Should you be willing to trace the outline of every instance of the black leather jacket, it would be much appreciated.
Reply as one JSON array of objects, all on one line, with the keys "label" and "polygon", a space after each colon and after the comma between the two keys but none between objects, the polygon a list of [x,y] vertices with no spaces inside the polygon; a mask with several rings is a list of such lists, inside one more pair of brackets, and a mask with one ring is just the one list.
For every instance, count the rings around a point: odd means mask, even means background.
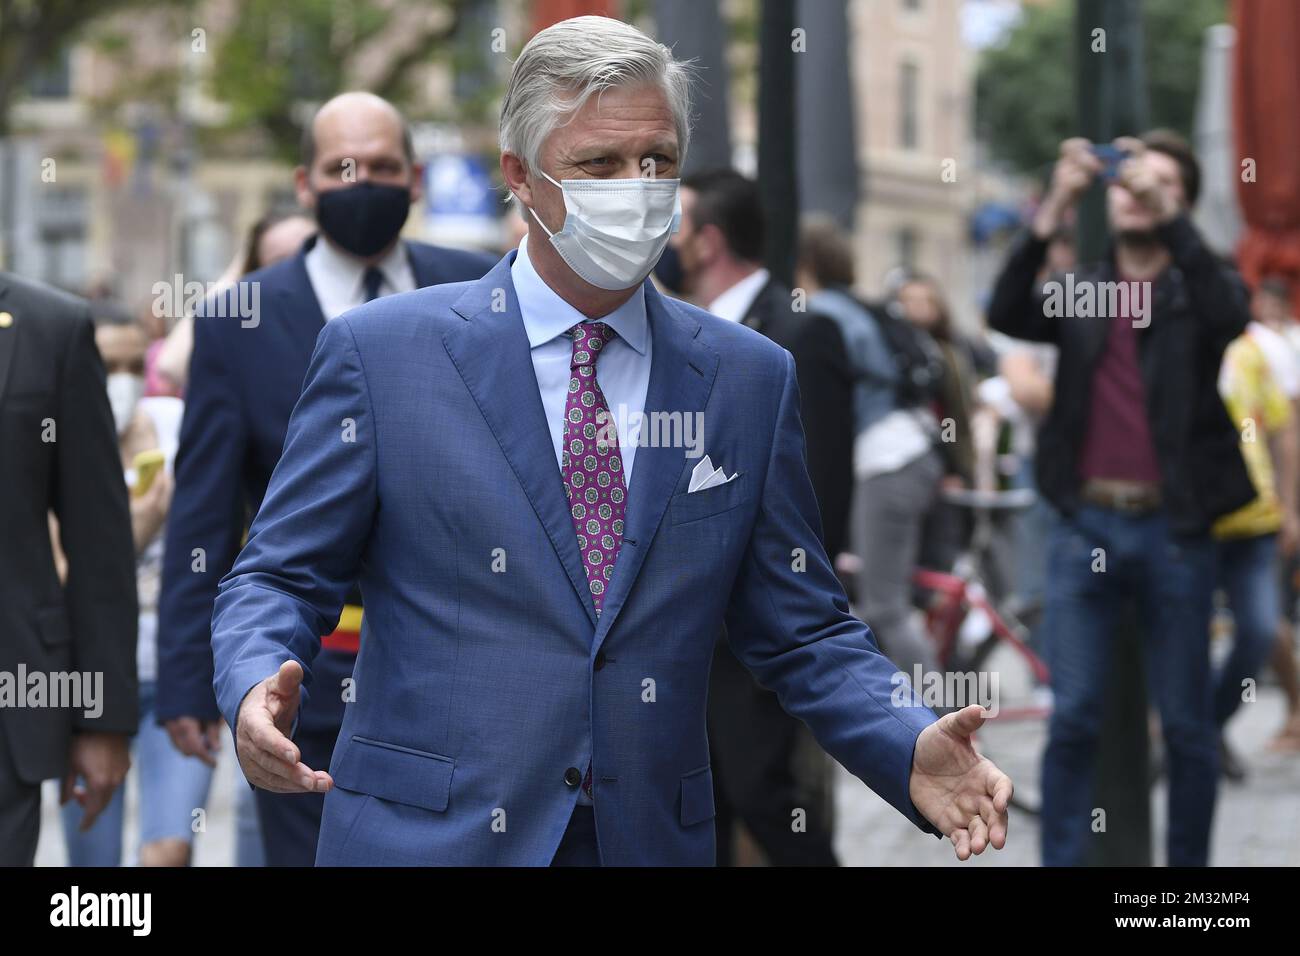
[{"label": "black leather jacket", "polygon": [[[1153,283],[1149,326],[1138,329],[1140,371],[1145,389],[1148,419],[1162,476],[1164,502],[1173,532],[1186,535],[1206,534],[1215,519],[1251,501],[1256,495],[1239,450],[1240,437],[1218,393],[1217,382],[1223,351],[1250,321],[1246,288],[1234,270],[1215,258],[1185,215],[1159,228],[1159,237],[1171,254],[1174,263]],[[1036,471],[1040,493],[1067,515],[1079,506],[1078,457],[1087,429],[1094,372],[1113,318],[1053,317],[1045,314],[1043,289],[1034,282],[1044,260],[1047,244],[1025,233],[1017,241],[995,285],[988,316],[990,327],[1016,338],[1056,344],[1060,349],[1053,405],[1039,432]],[[1113,260],[1076,270],[1073,283],[1116,281]]]}]

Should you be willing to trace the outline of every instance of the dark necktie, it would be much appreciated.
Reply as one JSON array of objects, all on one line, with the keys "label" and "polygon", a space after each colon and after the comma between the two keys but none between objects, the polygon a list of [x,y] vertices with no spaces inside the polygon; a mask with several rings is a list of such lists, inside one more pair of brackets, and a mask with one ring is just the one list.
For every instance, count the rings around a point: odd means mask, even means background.
[{"label": "dark necktie", "polygon": [[364,274],[363,285],[364,302],[370,302],[380,296],[380,288],[384,280],[384,275],[377,266],[368,266]]}]

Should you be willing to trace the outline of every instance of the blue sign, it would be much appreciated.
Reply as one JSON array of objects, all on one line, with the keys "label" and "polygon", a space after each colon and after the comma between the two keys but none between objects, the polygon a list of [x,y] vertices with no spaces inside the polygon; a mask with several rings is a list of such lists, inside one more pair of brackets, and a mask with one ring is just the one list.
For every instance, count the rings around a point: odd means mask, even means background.
[{"label": "blue sign", "polygon": [[444,217],[485,217],[493,220],[497,218],[498,205],[490,177],[481,159],[477,156],[460,154],[440,154],[427,161],[425,171],[426,211],[431,218]]}]

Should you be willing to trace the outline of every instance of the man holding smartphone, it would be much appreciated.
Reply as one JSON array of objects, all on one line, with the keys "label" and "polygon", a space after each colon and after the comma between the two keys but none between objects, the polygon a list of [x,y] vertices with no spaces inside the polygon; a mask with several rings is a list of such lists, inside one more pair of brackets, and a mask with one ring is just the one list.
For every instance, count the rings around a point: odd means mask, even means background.
[{"label": "man holding smartphone", "polygon": [[[1151,698],[1159,709],[1169,765],[1168,865],[1206,865],[1216,789],[1217,737],[1211,704],[1209,625],[1214,577],[1213,522],[1255,496],[1238,447],[1240,437],[1217,392],[1216,381],[1224,349],[1250,321],[1246,291],[1238,276],[1206,247],[1187,215],[1199,192],[1200,168],[1188,145],[1175,134],[1159,131],[1115,141],[1116,161],[1081,137],[1063,142],[1048,192],[997,280],[988,316],[991,327],[1013,337],[1060,346],[1053,405],[1040,431],[1036,467],[1039,490],[1062,515],[1050,548],[1044,626],[1055,701],[1043,767],[1042,855],[1045,865],[1077,865],[1084,862],[1099,813],[1091,794],[1110,652],[1123,600],[1131,594],[1138,602]],[[1109,259],[1039,285],[1036,280],[1050,241],[1071,208],[1098,177],[1104,179],[1111,244]]]}]

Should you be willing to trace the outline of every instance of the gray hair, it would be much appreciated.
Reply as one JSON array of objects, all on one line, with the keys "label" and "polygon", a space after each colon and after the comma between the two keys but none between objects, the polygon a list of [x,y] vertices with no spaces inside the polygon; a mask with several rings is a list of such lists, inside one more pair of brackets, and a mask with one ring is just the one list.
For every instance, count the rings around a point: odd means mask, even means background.
[{"label": "gray hair", "polygon": [[675,60],[670,49],[630,25],[609,17],[583,16],[561,21],[537,33],[524,47],[511,69],[500,117],[500,149],[518,155],[530,169],[538,168],[541,145],[562,119],[579,110],[591,95],[612,88],[648,83],[656,85],[664,92],[675,120],[679,149],[679,164],[684,161],[690,137],[690,63]]}]

